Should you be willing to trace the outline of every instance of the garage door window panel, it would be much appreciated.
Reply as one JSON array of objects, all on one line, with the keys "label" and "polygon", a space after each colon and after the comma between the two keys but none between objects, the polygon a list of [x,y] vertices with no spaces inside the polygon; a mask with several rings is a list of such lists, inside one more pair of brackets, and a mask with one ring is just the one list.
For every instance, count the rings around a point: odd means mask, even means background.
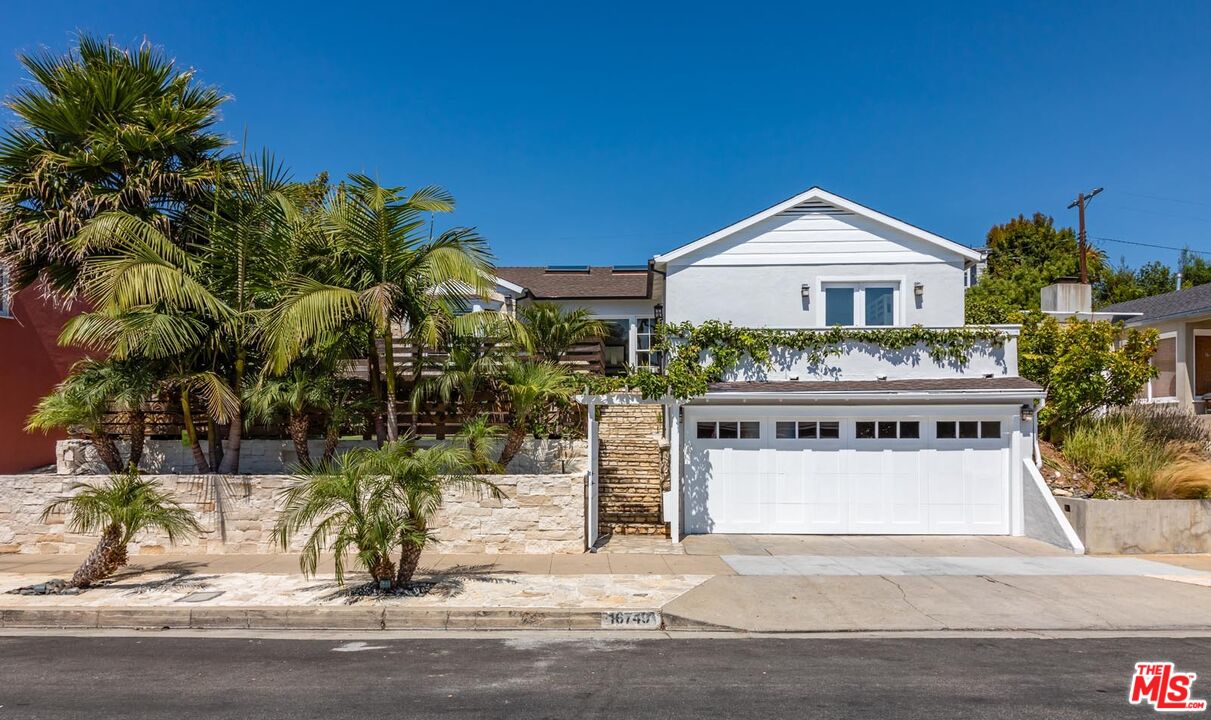
[{"label": "garage door window panel", "polygon": [[761,439],[761,422],[754,420],[732,420],[720,421],[713,420],[696,422],[696,439],[731,439],[752,440]]},{"label": "garage door window panel", "polygon": [[881,421],[859,421],[855,423],[855,437],[860,440],[865,439],[869,440],[876,439],[882,440],[915,439],[920,439],[920,421],[911,421],[883,420]]},{"label": "garage door window panel", "polygon": [[950,440],[963,439],[967,440],[982,439],[1000,439],[1002,435],[1002,422],[998,420],[945,420],[936,422],[935,431],[935,437],[940,440]]},{"label": "garage door window panel", "polygon": [[835,440],[840,438],[840,425],[839,421],[794,420],[776,420],[775,425],[775,440]]}]

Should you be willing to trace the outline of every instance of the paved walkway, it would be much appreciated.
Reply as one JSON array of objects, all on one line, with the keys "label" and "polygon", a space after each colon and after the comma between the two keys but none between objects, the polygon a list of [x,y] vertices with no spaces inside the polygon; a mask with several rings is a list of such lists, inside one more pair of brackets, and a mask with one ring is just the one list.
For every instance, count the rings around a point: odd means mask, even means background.
[{"label": "paved walkway", "polygon": [[[453,627],[618,627],[639,617],[649,627],[785,632],[988,630],[1211,630],[1211,556],[1080,557],[1023,537],[702,536],[685,539],[682,554],[659,552],[667,540],[630,538],[594,553],[571,555],[462,555],[425,553],[419,576],[437,581],[441,588],[427,597],[394,599],[348,606],[331,581],[331,559],[322,562],[317,579],[302,579],[295,555],[188,555],[133,556],[132,564],[112,586],[75,596],[0,596],[0,626],[24,611],[27,622],[43,622],[29,611],[78,608],[87,622],[184,627],[265,627],[272,617],[273,627]],[[57,555],[0,555],[0,590],[70,575],[83,558]],[[257,606],[275,606],[287,615],[265,615]],[[76,622],[68,616],[46,622]]]}]

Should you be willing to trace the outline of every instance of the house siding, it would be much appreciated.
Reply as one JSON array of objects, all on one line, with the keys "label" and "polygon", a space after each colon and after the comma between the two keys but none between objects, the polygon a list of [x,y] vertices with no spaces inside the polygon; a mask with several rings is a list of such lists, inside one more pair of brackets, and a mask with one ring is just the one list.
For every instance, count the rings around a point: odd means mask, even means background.
[{"label": "house siding", "polygon": [[[669,266],[666,282],[666,316],[670,322],[688,321],[698,324],[710,319],[729,321],[739,326],[797,328],[821,327],[822,319],[821,280],[894,280],[900,283],[900,316],[902,325],[917,324],[934,327],[960,326],[964,324],[964,270],[962,261],[901,264],[811,264],[816,257],[786,255],[779,264],[730,266],[706,264]],[[913,285],[918,282],[923,284],[923,296],[919,299],[914,295]],[[809,285],[809,297],[805,303],[801,292],[804,285]]]}]

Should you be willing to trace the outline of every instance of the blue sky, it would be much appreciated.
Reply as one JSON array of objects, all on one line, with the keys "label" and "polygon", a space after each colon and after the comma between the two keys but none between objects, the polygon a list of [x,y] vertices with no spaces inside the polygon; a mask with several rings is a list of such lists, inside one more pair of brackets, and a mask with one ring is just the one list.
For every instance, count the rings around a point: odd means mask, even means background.
[{"label": "blue sky", "polygon": [[[1090,236],[1211,250],[1211,2],[871,3],[839,9],[848,3],[391,3],[247,2],[80,2],[24,2],[7,8],[0,29],[0,89],[7,93],[23,79],[15,54],[44,45],[65,50],[77,29],[110,35],[125,42],[147,37],[234,98],[224,109],[224,129],[255,147],[268,146],[302,178],[326,169],[335,177],[363,170],[389,183],[445,185],[459,200],[456,223],[476,226],[490,239],[500,264],[636,264],[817,184],[962,243],[979,246],[990,225],[1037,209],[1075,226],[1075,212],[1064,209],[1079,190],[1106,187],[1089,211]],[[1114,260],[1176,262],[1176,252],[1101,241]]]}]

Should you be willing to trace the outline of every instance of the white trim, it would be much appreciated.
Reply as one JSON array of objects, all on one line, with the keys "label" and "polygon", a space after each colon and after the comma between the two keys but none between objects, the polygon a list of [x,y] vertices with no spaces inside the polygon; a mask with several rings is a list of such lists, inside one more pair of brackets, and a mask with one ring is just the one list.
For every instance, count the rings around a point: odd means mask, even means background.
[{"label": "white trim", "polygon": [[586,534],[587,548],[592,549],[598,540],[599,509],[598,438],[599,430],[596,415],[596,404],[590,400],[587,407],[587,431],[586,436],[588,448],[588,464],[586,490]]},{"label": "white trim", "polygon": [[681,544],[681,504],[682,420],[680,409],[680,403],[676,401],[671,401],[665,404],[665,413],[670,419],[669,428],[670,490],[667,496],[667,518],[670,523],[670,538],[673,544]]},{"label": "white trim", "polygon": [[[826,285],[836,287],[850,287],[854,289],[854,324],[843,327],[866,328],[903,327],[906,314],[905,301],[907,278],[902,276],[860,276],[856,277],[822,276],[816,279],[815,292],[821,308],[817,314],[817,328],[830,328],[826,323],[827,306],[825,296]],[[865,323],[865,290],[869,287],[891,287],[893,291],[893,325],[870,326]],[[860,312],[862,323],[858,322]]]},{"label": "white trim", "polygon": [[819,187],[813,187],[799,194],[758,213],[688,244],[656,257],[653,261],[658,264],[666,264],[789,209],[805,201],[819,200],[912,236],[923,241],[954,253],[971,262],[978,262],[982,255],[977,251],[827,191]]}]

